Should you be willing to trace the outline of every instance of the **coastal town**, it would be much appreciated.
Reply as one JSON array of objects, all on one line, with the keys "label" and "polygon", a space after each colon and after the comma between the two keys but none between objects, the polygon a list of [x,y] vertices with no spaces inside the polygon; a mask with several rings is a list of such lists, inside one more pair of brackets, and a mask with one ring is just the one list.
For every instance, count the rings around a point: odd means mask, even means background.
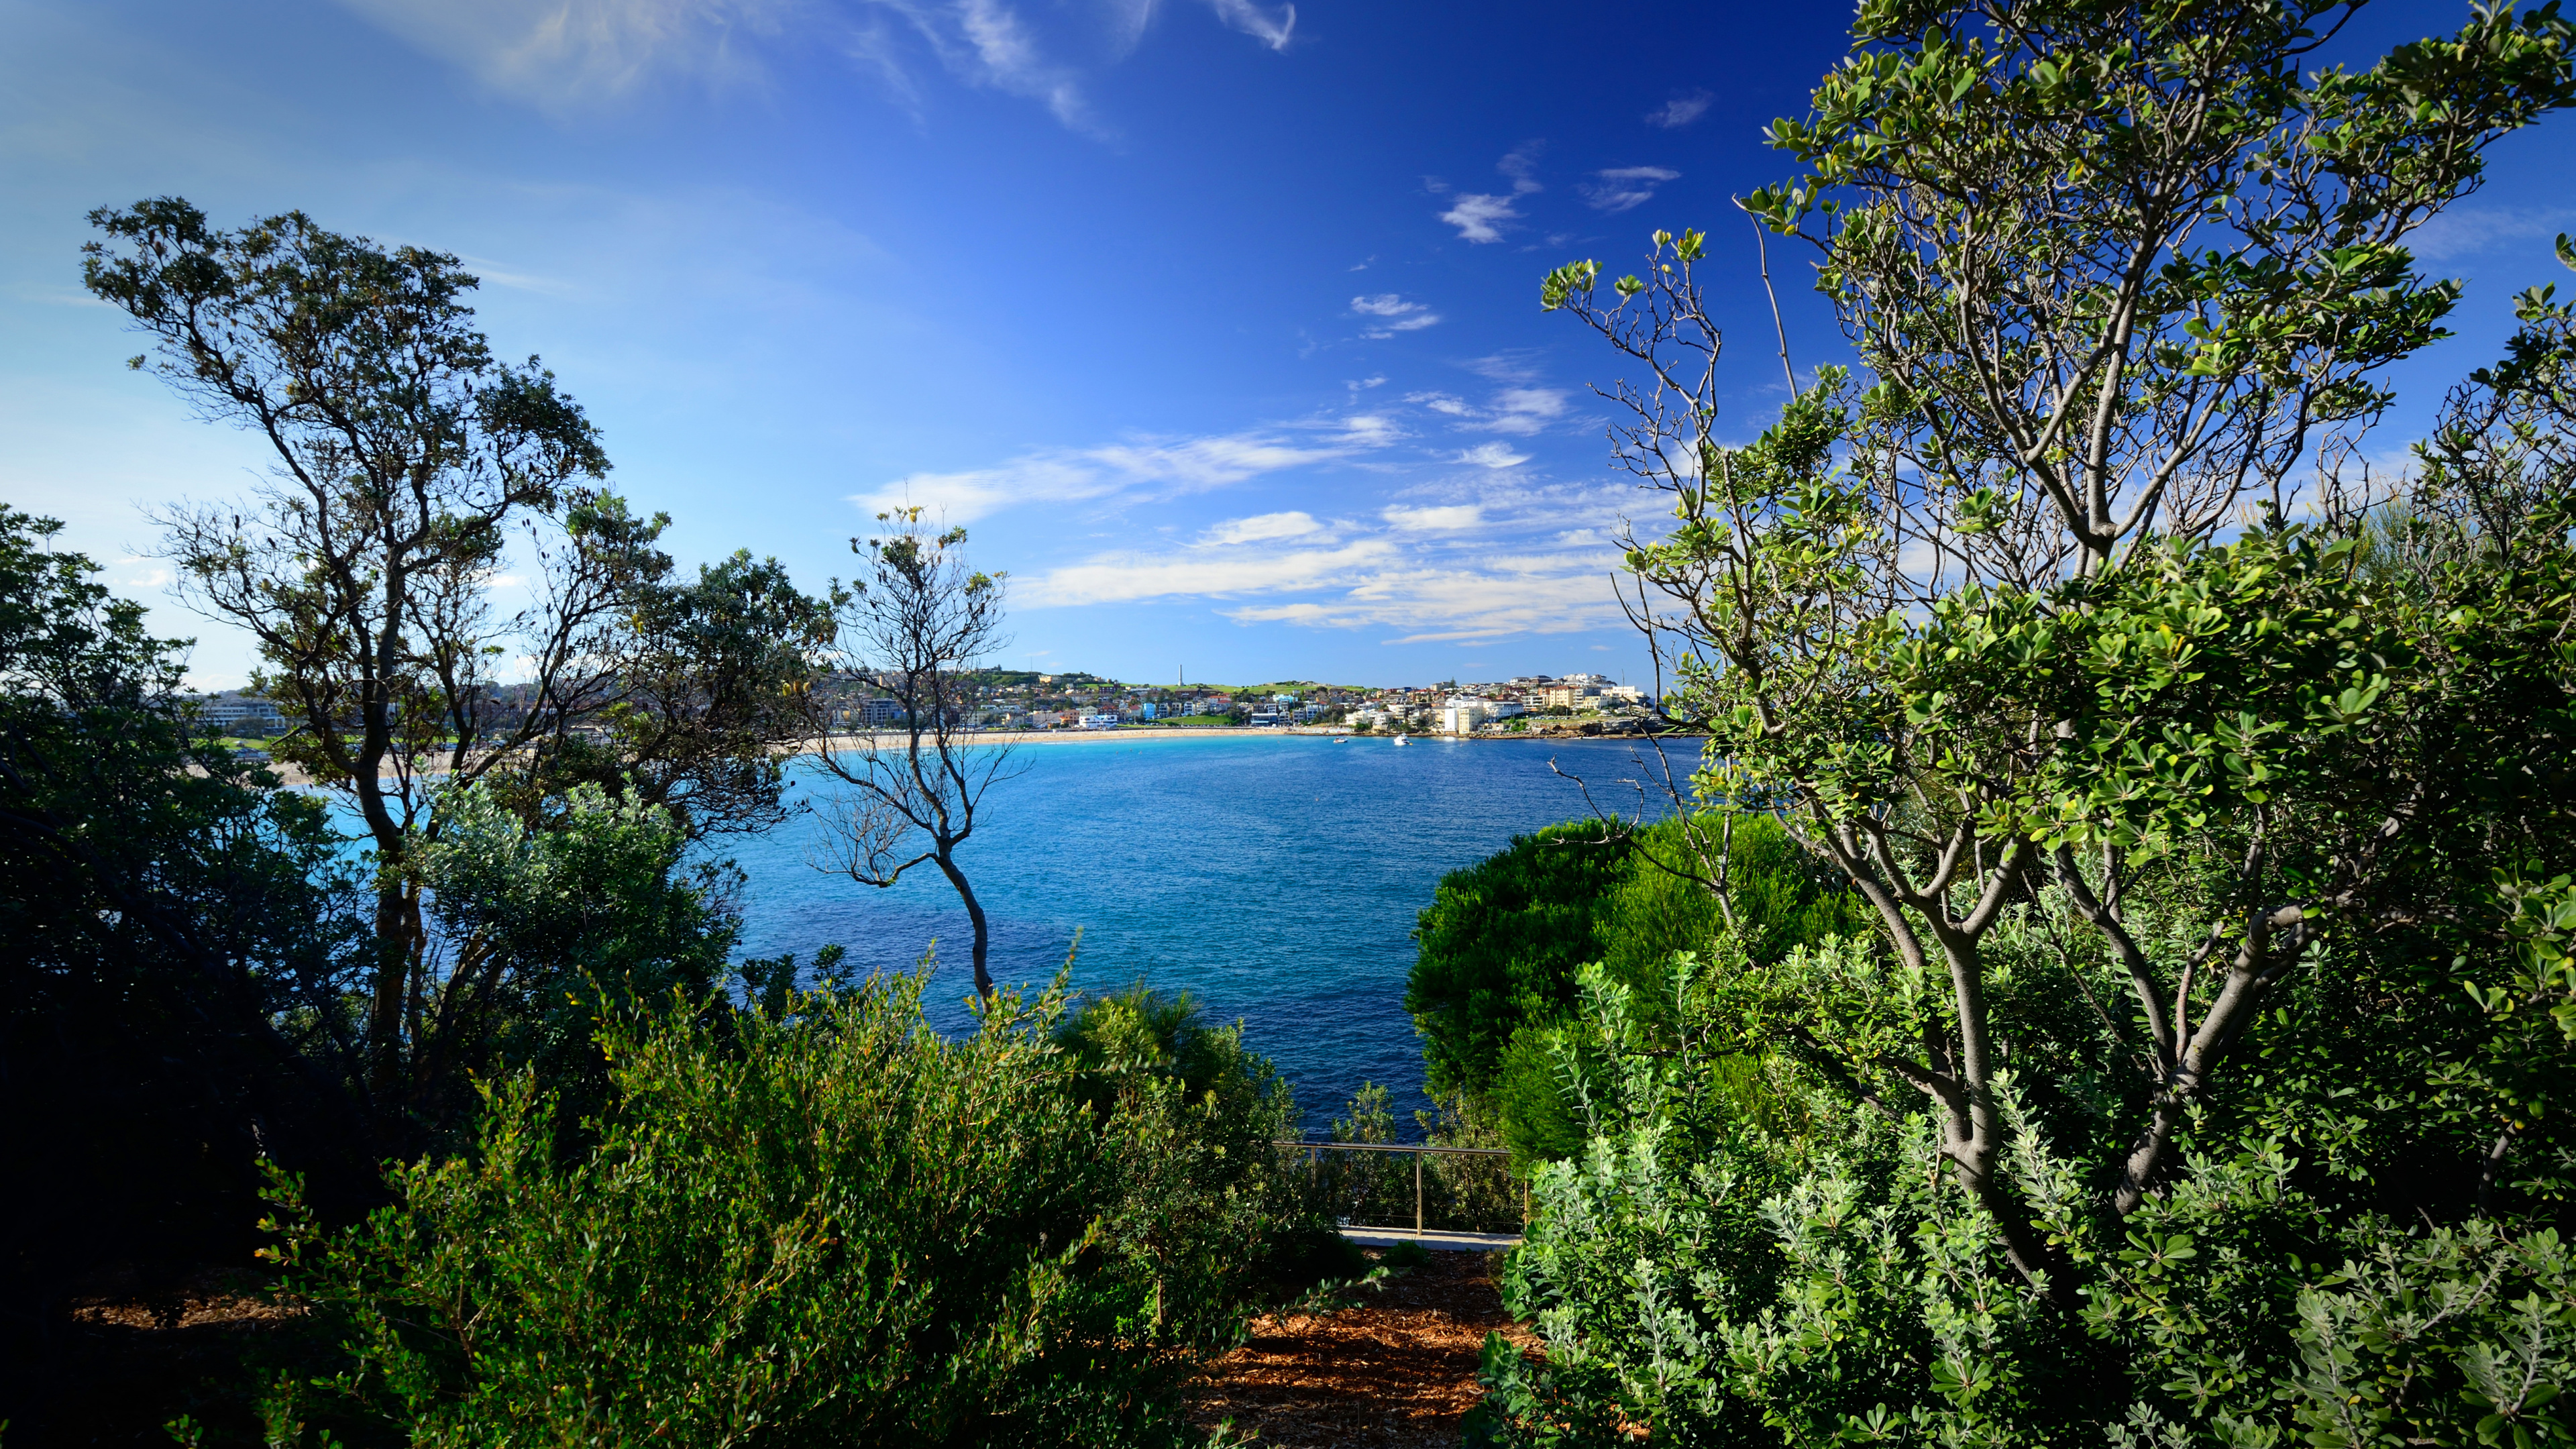
[{"label": "coastal town", "polygon": [[[1081,674],[995,674],[981,725],[1008,730],[1088,729],[1097,730],[1187,726],[1333,730],[1351,733],[1474,735],[1629,732],[1644,729],[1657,715],[1651,693],[1598,674],[1533,675],[1482,683],[1447,681],[1421,686],[1372,688],[1293,680],[1246,686],[1138,685]],[[893,701],[879,698],[854,706],[852,723],[892,719]]]},{"label": "coastal town", "polygon": [[[1427,685],[1380,688],[1285,680],[1246,686],[1126,683],[1086,673],[989,670],[973,675],[977,704],[954,723],[970,730],[1009,732],[1223,729],[1497,738],[1640,734],[1671,727],[1652,692],[1596,673],[1538,674],[1488,682],[1443,681]],[[898,728],[906,722],[897,678],[873,674],[844,674],[820,684],[836,734]],[[247,742],[272,740],[286,733],[290,723],[274,702],[249,689],[198,696],[194,701],[198,722],[213,733]],[[527,706],[525,686],[497,690],[502,710]]]}]

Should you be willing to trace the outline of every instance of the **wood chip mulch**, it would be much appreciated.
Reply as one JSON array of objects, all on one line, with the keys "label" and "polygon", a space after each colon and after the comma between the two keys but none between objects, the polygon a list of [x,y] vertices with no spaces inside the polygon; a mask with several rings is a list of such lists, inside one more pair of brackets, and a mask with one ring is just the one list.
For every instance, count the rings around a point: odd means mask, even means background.
[{"label": "wood chip mulch", "polygon": [[1206,1428],[1229,1418],[1237,1431],[1256,1431],[1259,1443],[1291,1449],[1457,1446],[1462,1418],[1482,1395],[1476,1373],[1487,1332],[1499,1329],[1527,1354],[1538,1351],[1536,1335],[1506,1315],[1491,1276],[1499,1255],[1434,1251],[1429,1264],[1398,1274],[1355,1306],[1324,1316],[1267,1317],[1254,1321],[1251,1341],[1216,1363],[1188,1392],[1192,1420]]}]

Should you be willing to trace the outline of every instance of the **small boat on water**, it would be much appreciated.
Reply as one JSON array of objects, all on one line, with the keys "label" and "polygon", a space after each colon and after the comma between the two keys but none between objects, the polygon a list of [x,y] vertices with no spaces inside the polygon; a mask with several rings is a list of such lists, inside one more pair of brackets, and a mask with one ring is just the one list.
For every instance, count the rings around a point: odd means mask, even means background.
[{"label": "small boat on water", "polygon": [[1408,742],[1407,736],[1397,735],[1394,739],[1394,744],[1398,746],[1405,746]]}]

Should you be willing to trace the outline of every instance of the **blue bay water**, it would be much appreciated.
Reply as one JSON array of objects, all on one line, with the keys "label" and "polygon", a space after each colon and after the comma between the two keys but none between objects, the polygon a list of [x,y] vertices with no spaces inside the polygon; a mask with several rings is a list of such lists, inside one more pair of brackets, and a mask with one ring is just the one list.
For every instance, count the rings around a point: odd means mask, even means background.
[{"label": "blue bay water", "polygon": [[[1313,1127],[1341,1109],[1364,1079],[1390,1087],[1403,1126],[1424,1106],[1418,1037],[1401,1001],[1416,951],[1409,935],[1441,876],[1496,851],[1514,835],[1587,813],[1582,795],[1548,763],[1589,779],[1603,805],[1637,809],[1637,792],[1615,782],[1642,774],[1628,742],[1350,741],[1304,736],[1119,739],[1022,746],[1011,761],[1022,773],[994,788],[959,859],[993,923],[991,970],[998,981],[1044,986],[1082,932],[1071,980],[1080,990],[1114,989],[1137,981],[1193,993],[1216,1022],[1243,1021],[1247,1044],[1279,1064]],[[746,872],[744,952],[759,957],[841,943],[859,967],[908,968],[937,941],[931,1020],[944,1031],[968,1026],[970,926],[949,885],[928,865],[883,891],[813,868],[820,822],[810,815],[726,849]],[[839,786],[809,764],[798,772],[800,797]]]}]

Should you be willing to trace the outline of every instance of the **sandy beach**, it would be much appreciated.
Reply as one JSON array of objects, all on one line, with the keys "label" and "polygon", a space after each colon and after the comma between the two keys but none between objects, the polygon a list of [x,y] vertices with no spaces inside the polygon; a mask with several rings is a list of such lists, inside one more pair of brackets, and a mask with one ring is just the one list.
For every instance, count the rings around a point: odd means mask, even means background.
[{"label": "sandy beach", "polygon": [[[1123,728],[1110,730],[988,731],[959,736],[959,742],[968,748],[1031,745],[1103,745],[1191,739],[1322,738],[1383,744],[1395,736],[1378,733],[1361,734],[1309,726],[1273,727],[1187,727]],[[1587,738],[1622,738],[1618,736],[1586,737],[1560,733],[1460,736],[1412,735],[1413,740],[1467,740],[1481,742],[1567,742]],[[849,751],[904,747],[907,737],[890,730],[877,736],[835,736],[830,742],[833,749]],[[309,786],[312,782],[302,769],[273,762],[269,766],[289,786]],[[809,740],[792,750],[781,748],[781,753],[814,754],[822,748],[821,742]],[[1636,740],[1655,736],[1629,736]]]},{"label": "sandy beach", "polygon": [[[1209,726],[1149,727],[1102,730],[1066,729],[1043,731],[981,731],[959,735],[956,742],[968,746],[1130,743],[1163,739],[1289,737],[1321,738],[1350,737],[1348,732],[1301,726],[1289,727]],[[874,737],[858,736],[834,736],[830,743],[834,749],[865,749],[873,747],[901,747],[909,742],[904,734],[889,730]],[[821,742],[806,741],[797,753],[817,753]]]}]

